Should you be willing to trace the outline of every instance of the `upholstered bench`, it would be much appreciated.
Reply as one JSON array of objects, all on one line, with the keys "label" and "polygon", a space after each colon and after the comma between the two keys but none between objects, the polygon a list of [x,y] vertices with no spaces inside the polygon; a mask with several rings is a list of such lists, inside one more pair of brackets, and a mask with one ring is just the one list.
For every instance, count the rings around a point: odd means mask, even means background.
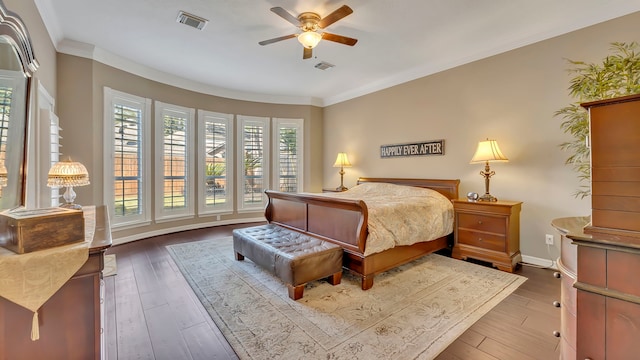
[{"label": "upholstered bench", "polygon": [[289,297],[294,300],[300,299],[303,295],[304,287],[307,282],[325,278],[333,285],[340,284],[342,275],[342,248],[335,244],[273,224],[269,224],[233,230],[233,242],[236,261],[240,261],[247,257],[260,266],[270,271],[287,284]]}]

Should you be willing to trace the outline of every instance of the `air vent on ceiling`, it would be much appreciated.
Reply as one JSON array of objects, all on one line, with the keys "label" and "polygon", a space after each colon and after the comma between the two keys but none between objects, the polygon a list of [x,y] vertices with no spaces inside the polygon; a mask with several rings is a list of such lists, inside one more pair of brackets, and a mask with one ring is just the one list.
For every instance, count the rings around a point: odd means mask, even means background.
[{"label": "air vent on ceiling", "polygon": [[192,27],[197,29],[202,30],[208,22],[208,20],[198,16],[182,11],[180,11],[176,20],[178,22]]},{"label": "air vent on ceiling", "polygon": [[324,61],[320,61],[322,62],[317,63],[314,67],[318,69],[323,70],[329,69],[335,66],[335,65],[332,64]]}]

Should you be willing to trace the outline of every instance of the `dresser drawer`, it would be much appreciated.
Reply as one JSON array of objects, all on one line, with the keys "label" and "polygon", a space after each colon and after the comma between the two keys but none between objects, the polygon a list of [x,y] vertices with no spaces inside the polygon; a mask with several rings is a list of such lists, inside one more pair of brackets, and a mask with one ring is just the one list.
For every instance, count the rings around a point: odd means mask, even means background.
[{"label": "dresser drawer", "polygon": [[501,234],[505,234],[506,230],[506,225],[505,218],[501,217],[492,216],[475,214],[459,213],[457,218],[458,222],[458,228],[462,228],[496,233]]},{"label": "dresser drawer", "polygon": [[502,252],[506,251],[505,242],[505,237],[497,235],[489,234],[478,232],[461,229],[459,229],[458,234],[458,243],[472,246],[489,250],[498,251]]}]

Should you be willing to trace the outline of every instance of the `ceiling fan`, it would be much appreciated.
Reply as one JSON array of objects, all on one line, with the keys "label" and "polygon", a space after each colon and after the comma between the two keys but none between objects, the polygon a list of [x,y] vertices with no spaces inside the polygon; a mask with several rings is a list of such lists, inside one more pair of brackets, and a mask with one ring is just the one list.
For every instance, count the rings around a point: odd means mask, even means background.
[{"label": "ceiling fan", "polygon": [[274,7],[270,9],[271,11],[302,30],[301,34],[292,34],[258,42],[262,46],[293,38],[297,38],[304,48],[303,55],[303,59],[308,59],[312,57],[312,49],[323,39],[351,46],[355,45],[358,40],[353,38],[329,33],[325,32],[319,33],[317,29],[323,29],[354,12],[348,5],[344,5],[323,18],[316,13],[310,12],[303,12],[297,17],[292,15],[284,9],[280,7]]}]

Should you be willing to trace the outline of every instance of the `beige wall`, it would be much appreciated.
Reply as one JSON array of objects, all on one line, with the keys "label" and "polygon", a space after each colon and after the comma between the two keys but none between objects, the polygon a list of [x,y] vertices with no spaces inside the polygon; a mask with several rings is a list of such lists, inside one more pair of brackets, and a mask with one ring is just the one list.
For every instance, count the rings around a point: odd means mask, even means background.
[{"label": "beige wall", "polygon": [[42,84],[51,95],[55,97],[56,91],[56,51],[33,0],[2,0],[8,10],[19,15],[27,28],[33,44],[35,56],[40,66],[35,76]]},{"label": "beige wall", "polygon": [[[87,164],[91,173],[92,185],[77,189],[81,203],[102,204],[102,86],[171,103],[216,111],[250,115],[305,118],[306,161],[305,190],[317,191],[322,187],[336,187],[339,183],[338,170],[331,167],[338,151],[347,151],[354,167],[346,169],[345,184],[353,187],[358,176],[461,178],[461,194],[471,191],[483,193],[483,180],[478,174],[482,166],[468,164],[478,141],[488,137],[497,139],[511,162],[492,165],[497,174],[492,180],[491,193],[502,199],[520,200],[524,202],[521,225],[521,246],[523,254],[541,258],[556,258],[558,248],[552,247],[549,254],[543,241],[545,233],[555,233],[548,223],[555,217],[589,214],[589,199],[575,199],[572,194],[578,186],[576,176],[563,162],[567,156],[557,145],[569,138],[558,128],[561,120],[553,117],[554,112],[573,101],[567,94],[568,80],[566,59],[600,61],[608,52],[611,41],[638,41],[640,13],[634,14],[404,84],[322,109],[310,106],[278,105],[238,101],[195,93],[150,81],[84,58],[56,54],[33,0],[3,0],[8,9],[19,14],[29,29],[41,67],[35,76],[57,101],[57,111],[64,129],[64,152]],[[427,140],[445,139],[445,156],[379,159],[379,145]],[[186,223],[154,225],[150,230],[160,230],[164,227],[190,225]],[[115,236],[130,236],[132,232],[123,232]]]},{"label": "beige wall", "polygon": [[[91,186],[75,188],[80,204],[103,204],[104,175],[103,170],[104,159],[103,146],[103,90],[105,86],[127,93],[163,102],[197,109],[242,115],[305,119],[305,163],[310,165],[304,170],[304,191],[320,191],[322,178],[322,136],[323,132],[322,109],[312,106],[284,105],[250,102],[228,99],[194,92],[149,80],[85,58],[60,53],[57,58],[59,82],[58,112],[63,129],[63,152],[74,159],[83,163],[87,167],[91,177]],[[215,217],[204,217],[181,221],[165,222],[145,227],[126,230],[114,231],[114,238],[137,238],[139,233],[159,233],[169,229],[177,228],[181,229],[213,224],[217,221]],[[262,211],[254,213],[246,213],[222,216],[220,221],[263,217]]]},{"label": "beige wall", "polygon": [[[556,111],[572,102],[568,94],[569,79],[567,59],[599,62],[607,55],[611,41],[628,42],[640,40],[640,12],[628,16],[502,54],[325,108],[324,149],[325,184],[337,186],[340,182],[336,169],[330,168],[337,152],[346,151],[354,167],[346,169],[345,186],[354,186],[358,176],[447,178],[460,178],[461,196],[471,191],[484,193],[484,182],[479,173],[483,166],[469,163],[478,141],[488,138],[496,139],[510,162],[492,164],[496,174],[491,180],[491,193],[501,199],[523,201],[521,217],[521,251],[525,255],[548,259],[558,257],[558,248],[552,247],[549,255],[544,240],[544,234],[557,234],[549,224],[552,218],[590,214],[590,199],[578,200],[572,195],[579,185],[576,176],[564,162],[568,155],[557,146],[569,138],[560,130],[561,119],[553,117]],[[379,155],[380,145],[421,141],[445,138],[445,156],[436,156],[382,159]]]}]

